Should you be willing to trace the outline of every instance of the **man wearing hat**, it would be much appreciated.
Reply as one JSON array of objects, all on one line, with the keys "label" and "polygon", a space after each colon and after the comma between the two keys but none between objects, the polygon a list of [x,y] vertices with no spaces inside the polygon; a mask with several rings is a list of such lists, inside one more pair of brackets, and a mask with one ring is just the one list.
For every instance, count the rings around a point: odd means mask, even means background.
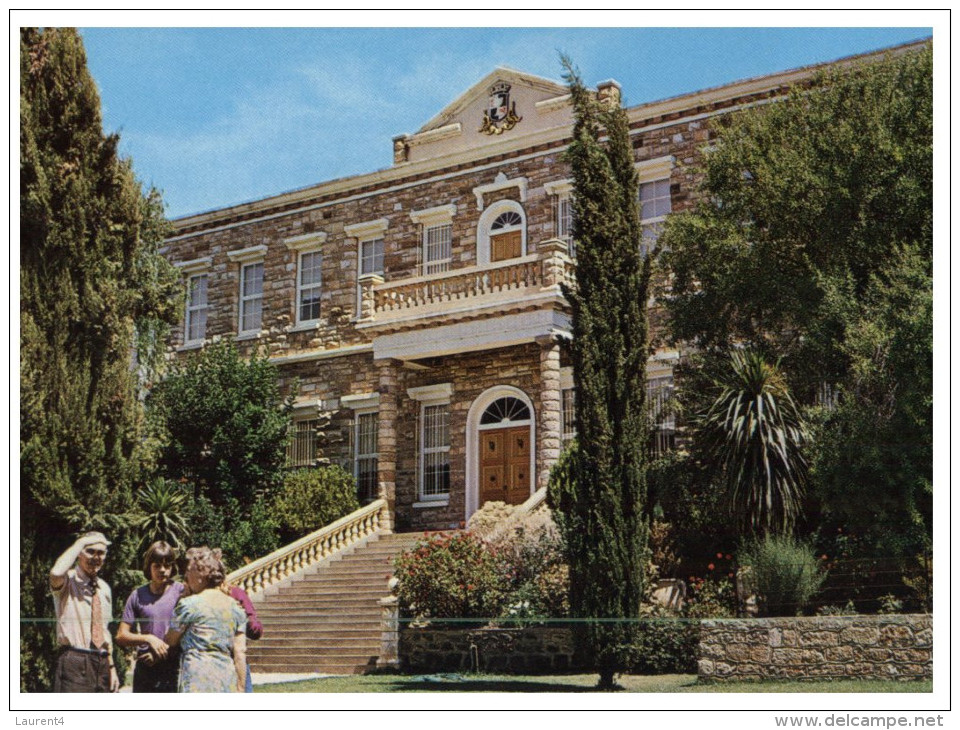
[{"label": "man wearing hat", "polygon": [[108,629],[112,616],[112,600],[111,589],[99,576],[110,544],[101,532],[87,532],[59,557],[49,574],[57,621],[57,637],[60,650],[55,673],[53,692],[116,692],[120,687],[112,656],[112,640]]}]

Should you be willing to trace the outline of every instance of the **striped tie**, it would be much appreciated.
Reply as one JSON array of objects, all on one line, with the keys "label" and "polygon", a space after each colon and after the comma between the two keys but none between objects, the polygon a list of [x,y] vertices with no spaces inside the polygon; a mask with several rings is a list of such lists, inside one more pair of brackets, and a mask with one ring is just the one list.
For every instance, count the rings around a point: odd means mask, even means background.
[{"label": "striped tie", "polygon": [[91,641],[94,647],[98,649],[104,648],[105,640],[103,622],[102,603],[98,591],[98,582],[95,577],[90,584],[92,592],[91,607]]}]

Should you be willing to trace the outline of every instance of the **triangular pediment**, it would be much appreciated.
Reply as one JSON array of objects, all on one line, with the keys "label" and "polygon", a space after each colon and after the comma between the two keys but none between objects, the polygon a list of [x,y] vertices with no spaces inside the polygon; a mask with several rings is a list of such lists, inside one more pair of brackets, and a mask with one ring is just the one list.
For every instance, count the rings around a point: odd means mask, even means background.
[{"label": "triangular pediment", "polygon": [[568,87],[563,83],[504,67],[498,67],[468,89],[427,122],[415,133],[397,138],[402,154],[395,162],[414,162],[492,145],[492,143],[525,137],[544,130],[568,124],[571,120]]}]

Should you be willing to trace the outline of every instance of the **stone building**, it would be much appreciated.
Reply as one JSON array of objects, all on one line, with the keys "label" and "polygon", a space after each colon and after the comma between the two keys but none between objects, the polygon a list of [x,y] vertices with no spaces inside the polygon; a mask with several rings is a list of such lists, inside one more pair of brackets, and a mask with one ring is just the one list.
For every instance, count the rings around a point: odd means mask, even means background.
[{"label": "stone building", "polygon": [[[245,353],[260,348],[279,366],[287,386],[298,381],[290,465],[312,465],[317,456],[316,426],[321,413],[330,415],[325,456],[355,472],[362,499],[386,498],[396,530],[459,528],[488,499],[521,503],[545,483],[565,441],[573,436],[573,378],[559,342],[570,334],[569,309],[559,285],[572,276],[576,250],[571,237],[570,172],[562,157],[573,127],[567,88],[560,83],[500,67],[475,84],[416,132],[394,137],[392,167],[176,220],[164,252],[181,270],[188,290],[185,317],[171,344],[176,353],[185,354],[216,338],[232,338]],[[692,168],[710,137],[713,117],[776,97],[816,72],[811,67],[627,108],[638,173],[645,242],[655,238],[665,215],[692,206],[697,181]],[[669,447],[673,425],[662,406],[669,396],[676,353],[659,349],[647,365],[655,448]],[[598,83],[598,95],[620,97],[617,82]]]}]

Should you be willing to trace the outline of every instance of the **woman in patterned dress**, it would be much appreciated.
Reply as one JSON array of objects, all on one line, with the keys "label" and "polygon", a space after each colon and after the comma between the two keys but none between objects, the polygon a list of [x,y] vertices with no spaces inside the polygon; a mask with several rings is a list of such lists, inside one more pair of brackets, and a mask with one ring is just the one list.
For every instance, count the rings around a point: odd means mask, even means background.
[{"label": "woman in patterned dress", "polygon": [[225,578],[221,561],[221,551],[201,547],[188,550],[186,554],[187,564],[185,579],[189,593],[178,602],[165,642],[171,646],[181,646],[182,651],[178,692],[244,692],[246,660],[245,628],[246,615],[238,603],[219,589]]}]

